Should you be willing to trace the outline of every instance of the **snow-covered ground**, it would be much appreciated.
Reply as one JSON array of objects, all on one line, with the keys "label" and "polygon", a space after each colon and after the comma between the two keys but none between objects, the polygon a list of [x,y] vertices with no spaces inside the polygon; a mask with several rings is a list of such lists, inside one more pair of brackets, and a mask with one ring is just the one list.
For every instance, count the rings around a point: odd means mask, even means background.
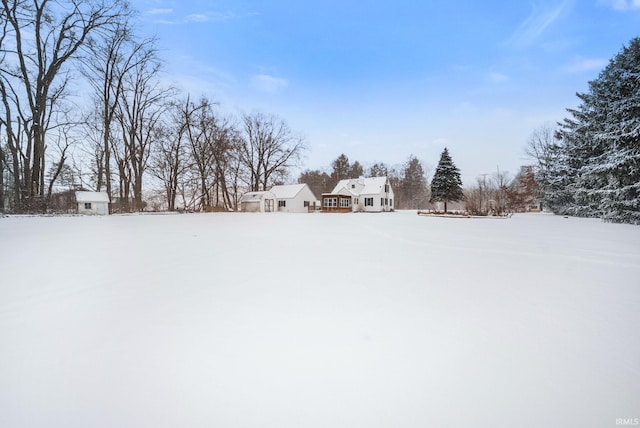
[{"label": "snow-covered ground", "polygon": [[517,215],[508,220],[419,217],[413,211],[388,214],[213,214],[88,217],[10,217],[0,219],[0,427],[9,428],[171,428],[176,427],[259,428],[518,427],[615,427],[617,418],[640,418],[640,227],[540,214]]}]

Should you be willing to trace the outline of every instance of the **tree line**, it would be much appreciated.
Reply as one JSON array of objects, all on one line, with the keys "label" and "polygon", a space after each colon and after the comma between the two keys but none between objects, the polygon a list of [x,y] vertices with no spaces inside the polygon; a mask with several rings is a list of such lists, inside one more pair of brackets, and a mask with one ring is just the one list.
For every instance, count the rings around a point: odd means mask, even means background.
[{"label": "tree line", "polygon": [[278,116],[260,112],[246,113],[237,118],[222,114],[214,101],[205,97],[195,100],[162,82],[162,64],[154,38],[144,39],[137,36],[134,27],[136,13],[125,0],[33,0],[5,0],[0,7],[0,189],[0,210],[8,209],[14,212],[43,212],[53,208],[55,188],[88,188],[109,193],[113,202],[111,209],[118,211],[136,211],[144,209],[144,180],[152,180],[164,189],[167,207],[203,210],[236,208],[240,190],[264,190],[276,183],[286,180],[291,169],[298,164],[306,146],[306,139]]},{"label": "tree line", "polygon": [[[4,0],[0,6],[0,210],[15,212],[42,212],[55,208],[54,192],[59,189],[87,188],[109,193],[114,211],[136,211],[144,209],[146,182],[162,188],[167,209],[210,210],[236,210],[242,191],[266,190],[272,185],[290,181],[293,168],[299,166],[307,144],[304,136],[290,127],[284,119],[269,113],[253,112],[234,117],[223,113],[216,101],[205,97],[195,99],[162,82],[162,63],[154,38],[142,39],[135,32],[136,13],[125,0]],[[640,42],[636,38],[616,56],[584,94],[578,94],[581,106],[569,111],[570,117],[553,129],[542,129],[533,134],[527,150],[536,163],[513,178],[502,172],[478,178],[476,185],[463,190],[467,209],[476,213],[521,209],[542,199],[547,207],[561,214],[600,216],[608,220],[640,223],[640,150],[639,146]],[[298,179],[309,184],[317,196],[332,189],[338,180],[362,176],[388,176],[396,193],[396,208],[421,210],[442,197],[432,191],[423,163],[412,154],[404,164],[393,167],[379,162],[367,168],[341,154],[331,165],[331,171],[305,170]]]}]

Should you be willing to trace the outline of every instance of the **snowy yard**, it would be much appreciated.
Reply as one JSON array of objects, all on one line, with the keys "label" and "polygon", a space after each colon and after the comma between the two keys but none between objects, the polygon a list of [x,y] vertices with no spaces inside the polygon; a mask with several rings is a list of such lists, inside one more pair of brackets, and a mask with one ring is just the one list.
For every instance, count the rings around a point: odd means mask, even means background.
[{"label": "snowy yard", "polygon": [[0,217],[0,427],[9,428],[193,428],[586,427],[615,427],[617,418],[640,418],[640,227],[540,214],[517,215],[508,220],[427,218],[408,211],[389,214],[213,214],[88,217]]}]

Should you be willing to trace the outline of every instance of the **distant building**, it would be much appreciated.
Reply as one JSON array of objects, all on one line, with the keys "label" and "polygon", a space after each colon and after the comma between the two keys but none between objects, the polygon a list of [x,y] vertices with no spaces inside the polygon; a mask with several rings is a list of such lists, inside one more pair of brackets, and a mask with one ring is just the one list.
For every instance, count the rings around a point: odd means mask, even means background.
[{"label": "distant building", "polygon": [[75,193],[75,197],[77,205],[77,211],[79,214],[100,215],[109,215],[109,202],[110,202],[108,194],[105,192],[77,191]]},{"label": "distant building", "polygon": [[340,181],[330,193],[326,193],[322,195],[322,212],[387,212],[394,211],[394,193],[389,181],[388,177],[370,177],[368,178],[348,179]]}]

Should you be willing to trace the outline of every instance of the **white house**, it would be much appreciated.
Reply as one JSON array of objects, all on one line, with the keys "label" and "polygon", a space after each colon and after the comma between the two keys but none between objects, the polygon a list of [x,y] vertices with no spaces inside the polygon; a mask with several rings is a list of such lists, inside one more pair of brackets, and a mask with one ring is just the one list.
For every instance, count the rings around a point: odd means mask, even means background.
[{"label": "white house", "polygon": [[77,210],[79,214],[102,215],[109,215],[109,197],[106,192],[76,191],[75,195],[77,206]]},{"label": "white house", "polygon": [[275,194],[270,191],[256,191],[254,192],[248,192],[243,195],[240,200],[240,208],[242,212],[275,212],[276,197]]},{"label": "white house", "polygon": [[291,185],[281,185],[273,186],[270,191],[276,196],[277,202],[277,209],[279,212],[302,213],[306,213],[310,211],[316,203],[317,199],[307,184],[295,184]]},{"label": "white house", "polygon": [[370,177],[368,178],[348,179],[342,180],[334,187],[333,191],[322,195],[322,210],[328,212],[388,212],[394,210],[394,193],[389,181],[388,177]]}]

